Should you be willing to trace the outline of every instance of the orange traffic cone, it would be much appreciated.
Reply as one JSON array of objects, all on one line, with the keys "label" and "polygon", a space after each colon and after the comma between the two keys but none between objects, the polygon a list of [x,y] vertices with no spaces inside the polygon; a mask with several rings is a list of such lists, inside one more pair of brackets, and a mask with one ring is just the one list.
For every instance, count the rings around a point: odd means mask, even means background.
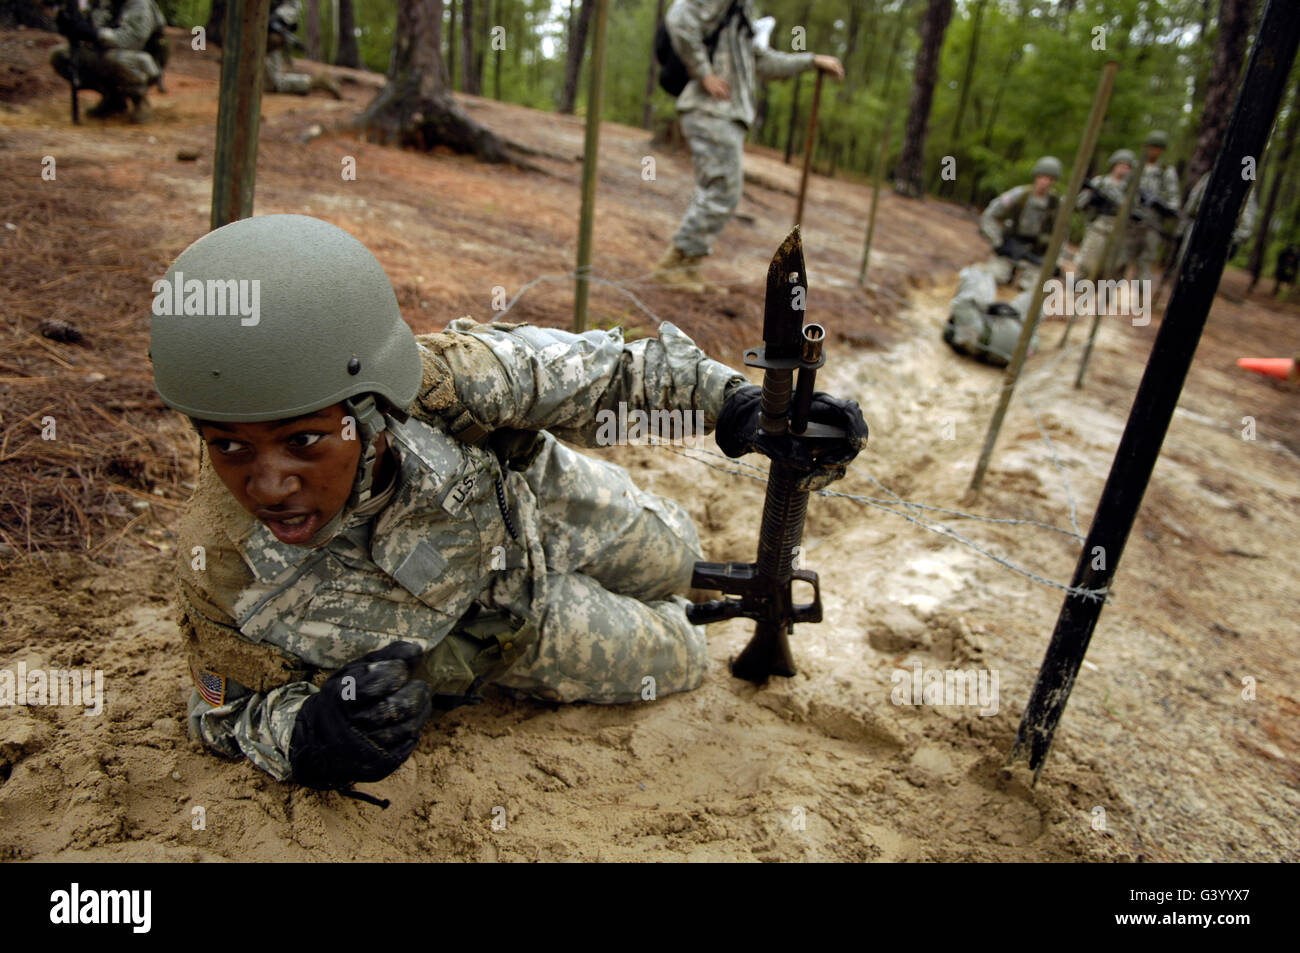
[{"label": "orange traffic cone", "polygon": [[1283,380],[1289,379],[1296,371],[1296,360],[1281,358],[1239,358],[1236,363],[1240,367]]}]

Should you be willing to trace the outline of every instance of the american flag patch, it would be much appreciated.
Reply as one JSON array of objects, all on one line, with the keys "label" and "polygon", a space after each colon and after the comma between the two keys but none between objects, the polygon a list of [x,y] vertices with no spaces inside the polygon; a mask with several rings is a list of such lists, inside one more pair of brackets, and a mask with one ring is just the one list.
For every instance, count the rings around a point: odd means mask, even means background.
[{"label": "american flag patch", "polygon": [[226,680],[224,676],[210,670],[201,669],[192,671],[196,688],[202,698],[212,706],[221,706],[224,702],[226,687]]}]

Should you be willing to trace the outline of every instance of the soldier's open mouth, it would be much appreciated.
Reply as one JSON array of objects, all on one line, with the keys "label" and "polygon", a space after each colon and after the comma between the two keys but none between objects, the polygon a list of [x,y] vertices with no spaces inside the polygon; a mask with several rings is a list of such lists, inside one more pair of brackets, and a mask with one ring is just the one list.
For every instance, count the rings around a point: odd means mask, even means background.
[{"label": "soldier's open mouth", "polygon": [[299,515],[283,520],[263,520],[281,542],[292,544],[301,544],[309,541],[318,527],[319,522],[317,512]]}]

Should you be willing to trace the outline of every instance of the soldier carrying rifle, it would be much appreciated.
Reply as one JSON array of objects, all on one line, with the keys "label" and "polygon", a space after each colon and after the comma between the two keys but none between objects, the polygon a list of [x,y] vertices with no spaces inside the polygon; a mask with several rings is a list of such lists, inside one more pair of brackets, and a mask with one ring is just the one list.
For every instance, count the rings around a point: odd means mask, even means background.
[{"label": "soldier carrying rifle", "polygon": [[1011,283],[1017,270],[1028,265],[1021,277],[1022,287],[1033,283],[1031,269],[1041,266],[1061,200],[1051,189],[1062,173],[1062,163],[1052,155],[1039,158],[1032,169],[1033,183],[1019,185],[996,197],[985,210],[980,221],[980,230],[993,246],[994,257],[985,267],[1001,285]]}]

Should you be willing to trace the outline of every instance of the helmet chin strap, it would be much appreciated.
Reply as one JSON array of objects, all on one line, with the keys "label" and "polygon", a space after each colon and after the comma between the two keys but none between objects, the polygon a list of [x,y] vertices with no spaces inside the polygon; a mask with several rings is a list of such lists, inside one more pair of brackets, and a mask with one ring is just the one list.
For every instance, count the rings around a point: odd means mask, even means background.
[{"label": "helmet chin strap", "polygon": [[371,498],[374,488],[374,480],[379,460],[377,445],[378,437],[388,428],[383,413],[379,410],[373,394],[368,393],[342,401],[345,410],[355,425],[358,438],[361,442],[361,456],[351,494],[341,510],[315,533],[305,545],[310,548],[316,548],[326,543],[341,531],[352,512]]}]

